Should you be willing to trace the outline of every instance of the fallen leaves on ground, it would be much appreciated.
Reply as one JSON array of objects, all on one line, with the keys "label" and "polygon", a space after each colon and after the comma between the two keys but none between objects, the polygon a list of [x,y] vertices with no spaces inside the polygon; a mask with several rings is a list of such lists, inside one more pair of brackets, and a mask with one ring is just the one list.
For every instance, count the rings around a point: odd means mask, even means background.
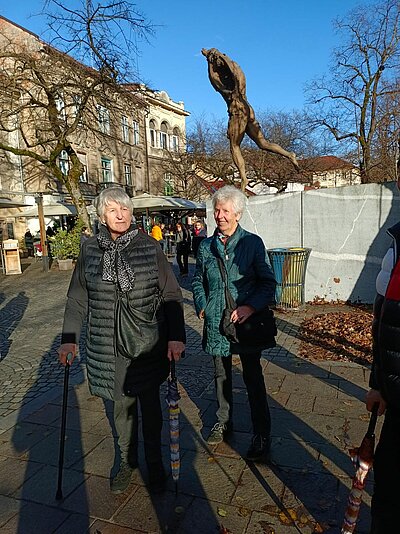
[{"label": "fallen leaves on ground", "polygon": [[362,309],[356,309],[355,311],[345,312],[335,312],[316,315],[303,321],[300,326],[299,337],[301,341],[299,355],[305,358],[324,360],[348,361],[363,364],[372,362],[372,336],[371,329],[373,314]]}]

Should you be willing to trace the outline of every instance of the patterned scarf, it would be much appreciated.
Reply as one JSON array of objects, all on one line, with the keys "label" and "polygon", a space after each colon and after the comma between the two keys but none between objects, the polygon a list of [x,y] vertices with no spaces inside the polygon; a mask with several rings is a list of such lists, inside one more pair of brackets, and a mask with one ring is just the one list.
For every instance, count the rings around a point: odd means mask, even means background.
[{"label": "patterned scarf", "polygon": [[126,292],[132,289],[134,284],[135,275],[125,256],[124,250],[130,243],[133,238],[137,235],[138,231],[135,224],[132,224],[128,231],[114,240],[111,237],[109,231],[105,225],[101,225],[99,233],[97,237],[99,247],[104,251],[103,256],[103,265],[102,280],[117,283],[121,291]]}]

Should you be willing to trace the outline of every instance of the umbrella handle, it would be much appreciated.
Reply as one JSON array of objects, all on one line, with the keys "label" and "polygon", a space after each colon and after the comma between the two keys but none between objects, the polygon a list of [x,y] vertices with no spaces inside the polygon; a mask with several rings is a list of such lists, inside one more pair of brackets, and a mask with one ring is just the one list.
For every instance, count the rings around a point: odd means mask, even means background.
[{"label": "umbrella handle", "polygon": [[377,414],[379,406],[379,403],[374,403],[374,404],[371,411],[371,415],[367,432],[366,436],[368,437],[372,437],[374,436],[375,428],[377,420]]}]

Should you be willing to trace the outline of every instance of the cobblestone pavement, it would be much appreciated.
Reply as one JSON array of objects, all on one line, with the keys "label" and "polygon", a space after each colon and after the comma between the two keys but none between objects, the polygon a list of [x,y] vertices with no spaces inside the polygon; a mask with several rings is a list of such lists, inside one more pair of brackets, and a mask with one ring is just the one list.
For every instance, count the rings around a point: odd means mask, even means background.
[{"label": "cobblestone pavement", "polygon": [[[141,468],[135,472],[129,491],[115,497],[108,489],[110,470],[114,461],[114,443],[108,404],[90,396],[87,389],[84,362],[75,362],[71,371],[64,479],[64,500],[55,502],[63,370],[57,363],[56,351],[59,341],[67,289],[71,273],[53,269],[43,274],[40,262],[24,263],[23,275],[0,276],[0,532],[25,534],[77,534],[88,532],[95,534],[175,532],[181,534],[205,534],[217,532],[279,534],[324,532],[339,533],[353,470],[347,448],[360,443],[368,422],[363,402],[368,380],[368,369],[355,364],[306,360],[298,357],[298,326],[304,317],[317,312],[337,311],[337,307],[313,307],[278,314],[278,347],[264,353],[262,360],[272,415],[272,462],[268,465],[246,463],[243,458],[251,437],[251,421],[239,361],[234,359],[235,433],[230,441],[211,448],[203,441],[215,421],[215,402],[212,361],[201,349],[201,323],[194,313],[190,290],[190,276],[180,280],[184,297],[188,340],[186,356],[177,366],[181,393],[181,450],[182,462],[178,496],[170,479],[167,493],[157,499],[146,491],[147,472]],[[357,532],[367,533],[372,480],[369,480]],[[168,424],[164,424],[163,439],[166,466],[168,462]]]}]

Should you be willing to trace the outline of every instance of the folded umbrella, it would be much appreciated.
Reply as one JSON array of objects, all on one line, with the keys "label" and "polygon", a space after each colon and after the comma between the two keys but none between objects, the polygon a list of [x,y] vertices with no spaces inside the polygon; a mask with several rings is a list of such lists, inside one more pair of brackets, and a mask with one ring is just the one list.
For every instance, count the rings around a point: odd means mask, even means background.
[{"label": "folded umbrella", "polygon": [[180,394],[179,393],[174,360],[171,360],[170,375],[168,379],[168,383],[166,400],[169,407],[170,440],[170,457],[172,477],[175,483],[176,493],[178,493],[178,482],[180,470],[179,432],[179,418],[180,410],[178,402],[180,398]]},{"label": "folded umbrella", "polygon": [[356,469],[355,475],[353,479],[352,487],[348,498],[348,502],[342,527],[341,534],[353,534],[356,526],[362,500],[362,496],[366,481],[366,477],[369,471],[372,466],[374,453],[375,441],[375,429],[377,418],[377,413],[379,405],[375,404],[372,410],[369,424],[367,432],[363,439],[359,448],[350,449],[350,455],[353,463]]}]

